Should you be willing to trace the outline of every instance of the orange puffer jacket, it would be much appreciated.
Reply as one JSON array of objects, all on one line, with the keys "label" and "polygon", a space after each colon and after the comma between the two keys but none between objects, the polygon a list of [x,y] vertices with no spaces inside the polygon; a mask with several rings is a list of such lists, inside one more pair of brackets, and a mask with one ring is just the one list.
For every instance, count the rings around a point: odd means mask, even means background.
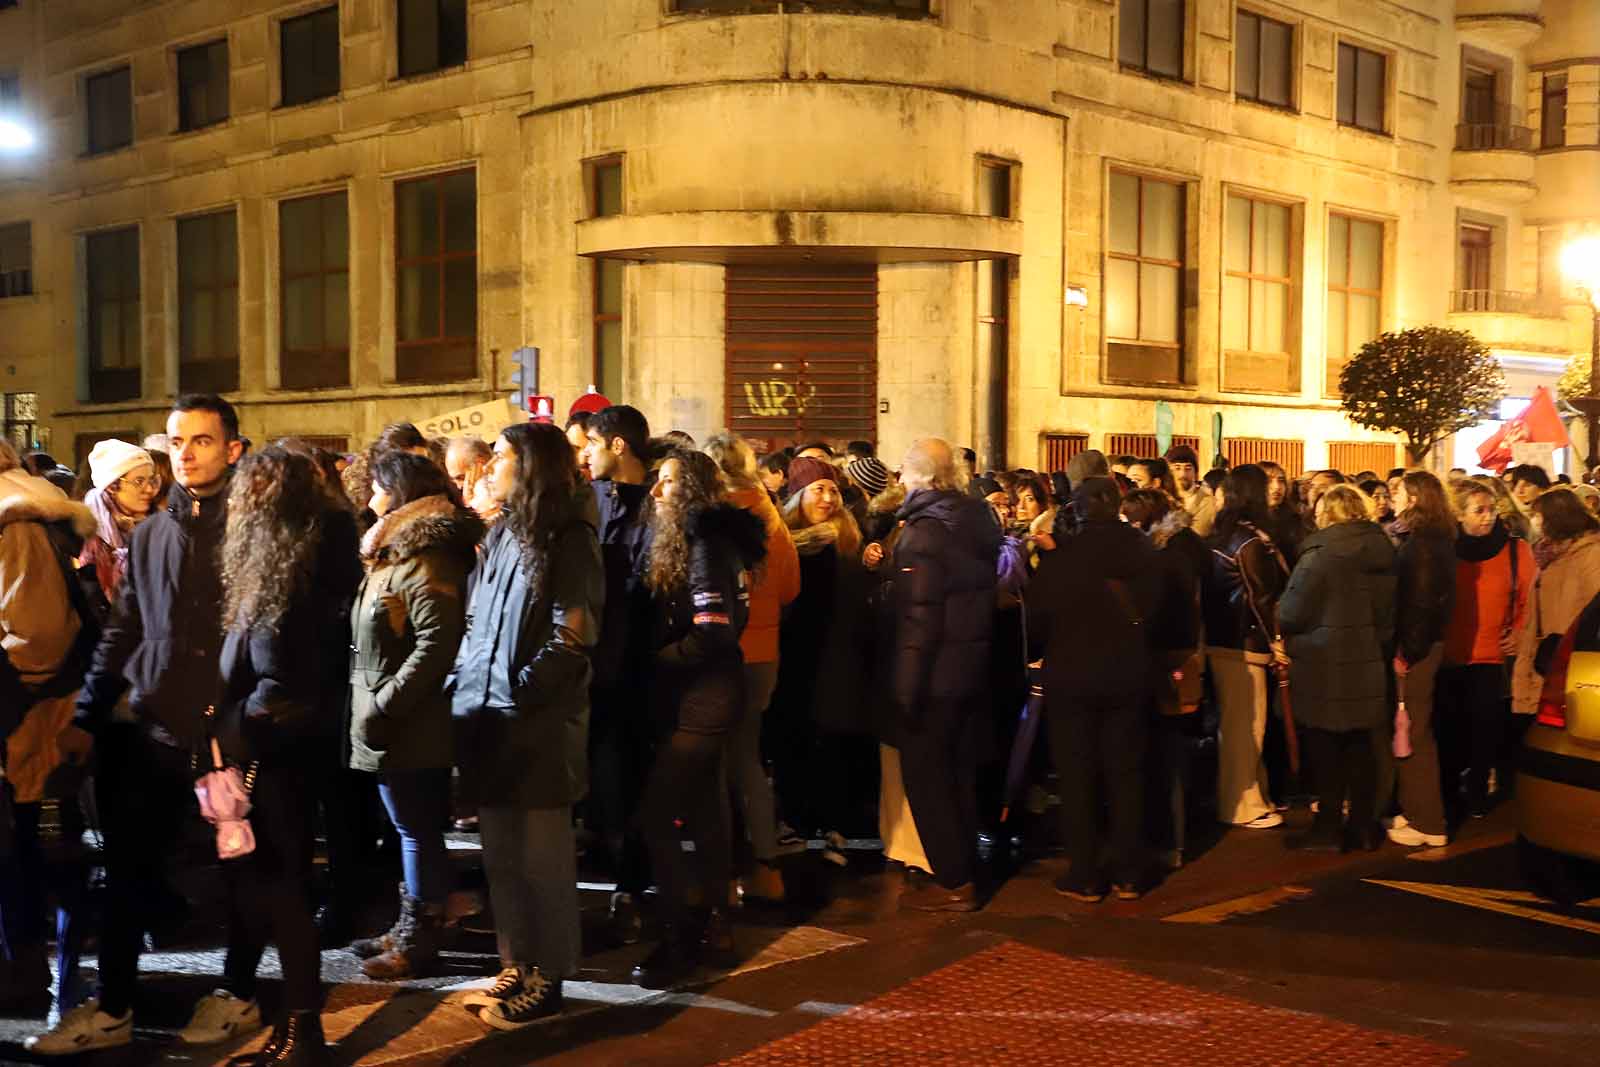
[{"label": "orange puffer jacket", "polygon": [[740,644],[745,664],[777,662],[779,656],[779,628],[782,608],[793,601],[800,592],[800,571],[798,557],[790,532],[764,488],[757,487],[730,492],[728,501],[748,512],[761,521],[766,532],[766,558],[751,591],[749,617]]}]

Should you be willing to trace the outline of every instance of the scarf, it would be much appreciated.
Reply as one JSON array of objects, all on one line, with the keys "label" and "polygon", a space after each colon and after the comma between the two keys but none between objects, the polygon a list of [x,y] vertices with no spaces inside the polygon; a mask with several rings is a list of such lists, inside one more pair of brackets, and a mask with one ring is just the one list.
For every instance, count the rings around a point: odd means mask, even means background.
[{"label": "scarf", "polygon": [[1504,523],[1498,517],[1488,534],[1476,537],[1466,534],[1464,530],[1459,530],[1455,545],[1457,557],[1462,561],[1478,563],[1484,562],[1497,557],[1510,541],[1510,534]]},{"label": "scarf", "polygon": [[797,553],[801,556],[811,556],[819,554],[828,548],[836,545],[838,537],[838,527],[831,521],[790,530]]}]

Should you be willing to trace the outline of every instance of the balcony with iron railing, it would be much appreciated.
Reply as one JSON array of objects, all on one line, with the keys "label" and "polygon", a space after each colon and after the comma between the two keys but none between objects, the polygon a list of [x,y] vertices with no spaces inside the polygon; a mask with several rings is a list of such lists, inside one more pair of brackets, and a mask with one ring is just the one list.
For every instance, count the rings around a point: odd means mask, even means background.
[{"label": "balcony with iron railing", "polygon": [[1533,130],[1517,121],[1523,117],[1520,112],[1502,106],[1491,116],[1472,116],[1476,121],[1458,123],[1451,163],[1451,185],[1458,193],[1515,204],[1526,203],[1536,195],[1535,173],[1535,139]]},{"label": "balcony with iron railing", "polygon": [[1453,290],[1450,295],[1450,313],[1482,313],[1515,314],[1561,318],[1561,308],[1559,300],[1546,294],[1486,289]]},{"label": "balcony with iron railing", "polygon": [[669,10],[675,13],[733,14],[798,13],[865,14],[909,19],[928,18],[937,14],[932,0],[672,0]]}]

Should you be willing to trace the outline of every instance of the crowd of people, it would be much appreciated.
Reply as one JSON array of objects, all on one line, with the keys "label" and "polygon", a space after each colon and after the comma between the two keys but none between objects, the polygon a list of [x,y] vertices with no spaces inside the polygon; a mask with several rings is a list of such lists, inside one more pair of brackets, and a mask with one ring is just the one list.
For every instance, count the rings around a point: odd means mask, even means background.
[{"label": "crowd of people", "polygon": [[[1075,900],[1134,899],[1183,860],[1197,812],[1254,832],[1282,827],[1291,797],[1311,798],[1312,824],[1285,844],[1314,851],[1437,846],[1511,788],[1510,755],[1536,704],[1551,645],[1600,589],[1600,493],[1519,466],[1502,478],[1408,470],[1292,476],[1273,463],[1209,470],[1182,444],[1158,458],[1079,453],[1064,472],[977,472],[972,452],[920,439],[891,471],[869,442],[813,443],[759,457],[738,435],[652,437],[646,417],[628,405],[508,427],[494,440],[427,440],[410,424],[391,425],[363,454],[335,455],[292,438],[252,447],[227,401],[198,394],[177,400],[160,441],[97,443],[81,480],[46,456],[0,447],[0,724],[6,740],[0,807],[0,936],[7,996],[36,991],[47,972],[47,900],[56,906],[56,1023],[29,1044],[47,1057],[128,1043],[143,937],[171,890],[166,869],[196,811],[214,826],[229,927],[223,985],[198,1003],[180,1039],[208,1045],[263,1029],[256,970],[269,943],[283,965],[282,1009],[257,1064],[328,1063],[321,1023],[320,950],[347,945],[373,980],[433,974],[452,936],[451,824],[478,834],[502,970],[465,1002],[488,1027],[514,1030],[557,1014],[580,958],[579,851],[615,878],[606,929],[617,944],[657,939],[633,972],[641,986],[664,989],[732,955],[729,910],[743,900],[784,900],[784,856],[806,850],[847,869],[852,838],[873,837],[908,874],[902,907],[963,912],[980,907],[981,850],[1058,801],[1067,866],[1054,888]],[[85,877],[46,880],[39,812],[49,798],[73,827],[96,812],[106,873],[95,992],[78,975],[87,917]],[[361,891],[342,879],[370,797],[382,806],[401,853],[392,926],[352,940]],[[313,881],[319,824],[334,877],[319,915]],[[1214,788],[1195,764],[1215,750]]]}]

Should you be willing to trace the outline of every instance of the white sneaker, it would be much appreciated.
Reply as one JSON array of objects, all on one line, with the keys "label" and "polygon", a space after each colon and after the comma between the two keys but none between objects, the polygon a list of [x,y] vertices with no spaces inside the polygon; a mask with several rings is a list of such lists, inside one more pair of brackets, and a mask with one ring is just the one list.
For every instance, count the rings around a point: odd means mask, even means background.
[{"label": "white sneaker", "polygon": [[1437,835],[1424,833],[1409,825],[1397,825],[1387,830],[1387,835],[1391,841],[1406,846],[1442,847],[1448,844],[1448,837],[1441,834]]},{"label": "white sneaker", "polygon": [[188,1024],[178,1035],[181,1042],[188,1045],[206,1045],[220,1043],[253,1033],[263,1028],[260,1009],[255,1000],[243,1001],[224,989],[216,989],[198,1002]]},{"label": "white sneaker", "polygon": [[519,967],[513,966],[501,970],[495,980],[488,988],[469,991],[462,1000],[462,1007],[470,1011],[489,1007],[521,991],[525,976]]},{"label": "white sneaker", "polygon": [[1274,811],[1269,811],[1248,822],[1236,825],[1246,829],[1266,829],[1275,828],[1283,825],[1284,821],[1283,816]]},{"label": "white sneaker", "polygon": [[98,999],[90,998],[64,1015],[58,1025],[44,1033],[28,1038],[24,1045],[26,1050],[40,1056],[54,1056],[71,1055],[87,1051],[123,1046],[130,1043],[132,1038],[132,1010],[118,1018],[100,1012]]}]

